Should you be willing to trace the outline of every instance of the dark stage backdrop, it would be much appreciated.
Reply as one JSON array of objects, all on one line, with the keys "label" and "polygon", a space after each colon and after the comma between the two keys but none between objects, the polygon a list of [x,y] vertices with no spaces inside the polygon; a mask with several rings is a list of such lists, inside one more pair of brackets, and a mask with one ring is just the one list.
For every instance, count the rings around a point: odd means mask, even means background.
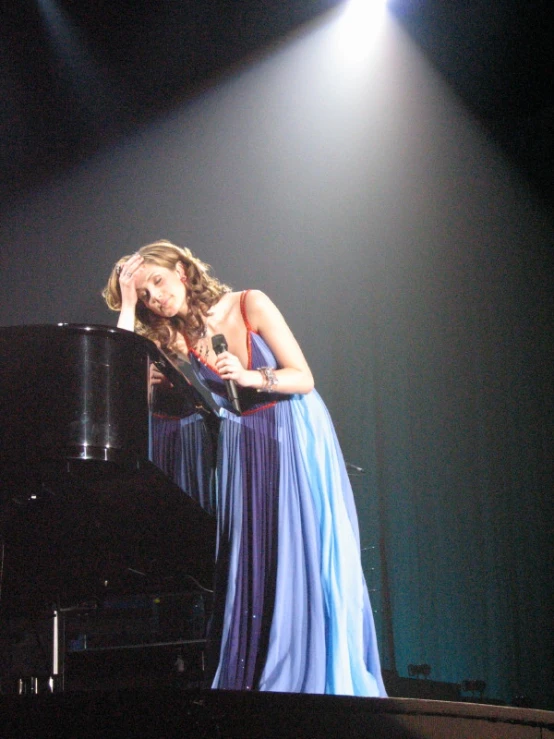
[{"label": "dark stage backdrop", "polygon": [[352,477],[360,514],[364,563],[376,613],[384,665],[406,676],[409,663],[429,663],[435,680],[457,682],[467,679],[486,680],[488,697],[507,701],[524,693],[538,706],[552,708],[554,639],[551,624],[553,546],[552,461],[553,415],[553,229],[529,190],[399,29],[389,24],[370,52],[345,41],[333,16],[186,101],[167,116],[141,128],[20,199],[3,213],[0,234],[2,281],[0,324],[79,322],[115,324],[116,318],[103,307],[99,293],[115,259],[161,236],[189,246],[235,288],[261,287],[278,303],[299,338],[335,420],[346,459],[366,471]]}]

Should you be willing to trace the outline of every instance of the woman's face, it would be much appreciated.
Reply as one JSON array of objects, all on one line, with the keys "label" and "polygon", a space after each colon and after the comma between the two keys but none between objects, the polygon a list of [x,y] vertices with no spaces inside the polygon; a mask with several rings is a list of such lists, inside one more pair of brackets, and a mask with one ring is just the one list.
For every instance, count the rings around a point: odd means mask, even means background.
[{"label": "woman's face", "polygon": [[185,273],[180,263],[174,271],[153,263],[145,262],[136,274],[135,283],[138,297],[151,312],[167,318],[176,316],[177,314],[186,315],[188,308],[186,299],[187,295],[185,286],[181,278]]}]

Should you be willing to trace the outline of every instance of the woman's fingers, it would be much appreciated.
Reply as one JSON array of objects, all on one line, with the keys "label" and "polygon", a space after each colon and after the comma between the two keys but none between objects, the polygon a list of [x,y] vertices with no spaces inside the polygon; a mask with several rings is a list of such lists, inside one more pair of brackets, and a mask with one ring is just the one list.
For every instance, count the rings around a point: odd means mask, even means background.
[{"label": "woman's fingers", "polygon": [[242,364],[238,358],[228,352],[224,352],[218,356],[215,365],[220,375],[225,379],[230,379],[237,380],[243,370]]},{"label": "woman's fingers", "polygon": [[134,254],[122,265],[119,274],[119,280],[122,285],[127,285],[132,283],[137,272],[142,267],[144,260],[142,256],[138,254]]}]

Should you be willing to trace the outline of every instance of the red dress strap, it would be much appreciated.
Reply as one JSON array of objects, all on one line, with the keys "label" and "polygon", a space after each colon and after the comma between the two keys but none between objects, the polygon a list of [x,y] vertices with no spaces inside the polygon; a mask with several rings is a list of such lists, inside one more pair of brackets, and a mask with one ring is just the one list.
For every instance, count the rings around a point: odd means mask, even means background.
[{"label": "red dress strap", "polygon": [[246,290],[241,293],[240,300],[240,308],[243,319],[246,327],[249,332],[253,331],[252,327],[248,319],[246,308],[246,299],[250,290]]}]

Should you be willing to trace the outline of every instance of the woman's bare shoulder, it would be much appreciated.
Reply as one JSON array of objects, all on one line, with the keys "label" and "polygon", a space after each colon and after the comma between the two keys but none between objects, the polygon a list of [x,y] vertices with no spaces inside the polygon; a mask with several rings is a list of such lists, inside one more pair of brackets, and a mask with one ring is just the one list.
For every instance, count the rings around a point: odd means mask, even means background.
[{"label": "woman's bare shoulder", "polygon": [[245,299],[249,308],[256,309],[263,309],[269,306],[274,306],[273,302],[266,293],[258,289],[247,289],[238,295],[244,295],[244,299]]}]

